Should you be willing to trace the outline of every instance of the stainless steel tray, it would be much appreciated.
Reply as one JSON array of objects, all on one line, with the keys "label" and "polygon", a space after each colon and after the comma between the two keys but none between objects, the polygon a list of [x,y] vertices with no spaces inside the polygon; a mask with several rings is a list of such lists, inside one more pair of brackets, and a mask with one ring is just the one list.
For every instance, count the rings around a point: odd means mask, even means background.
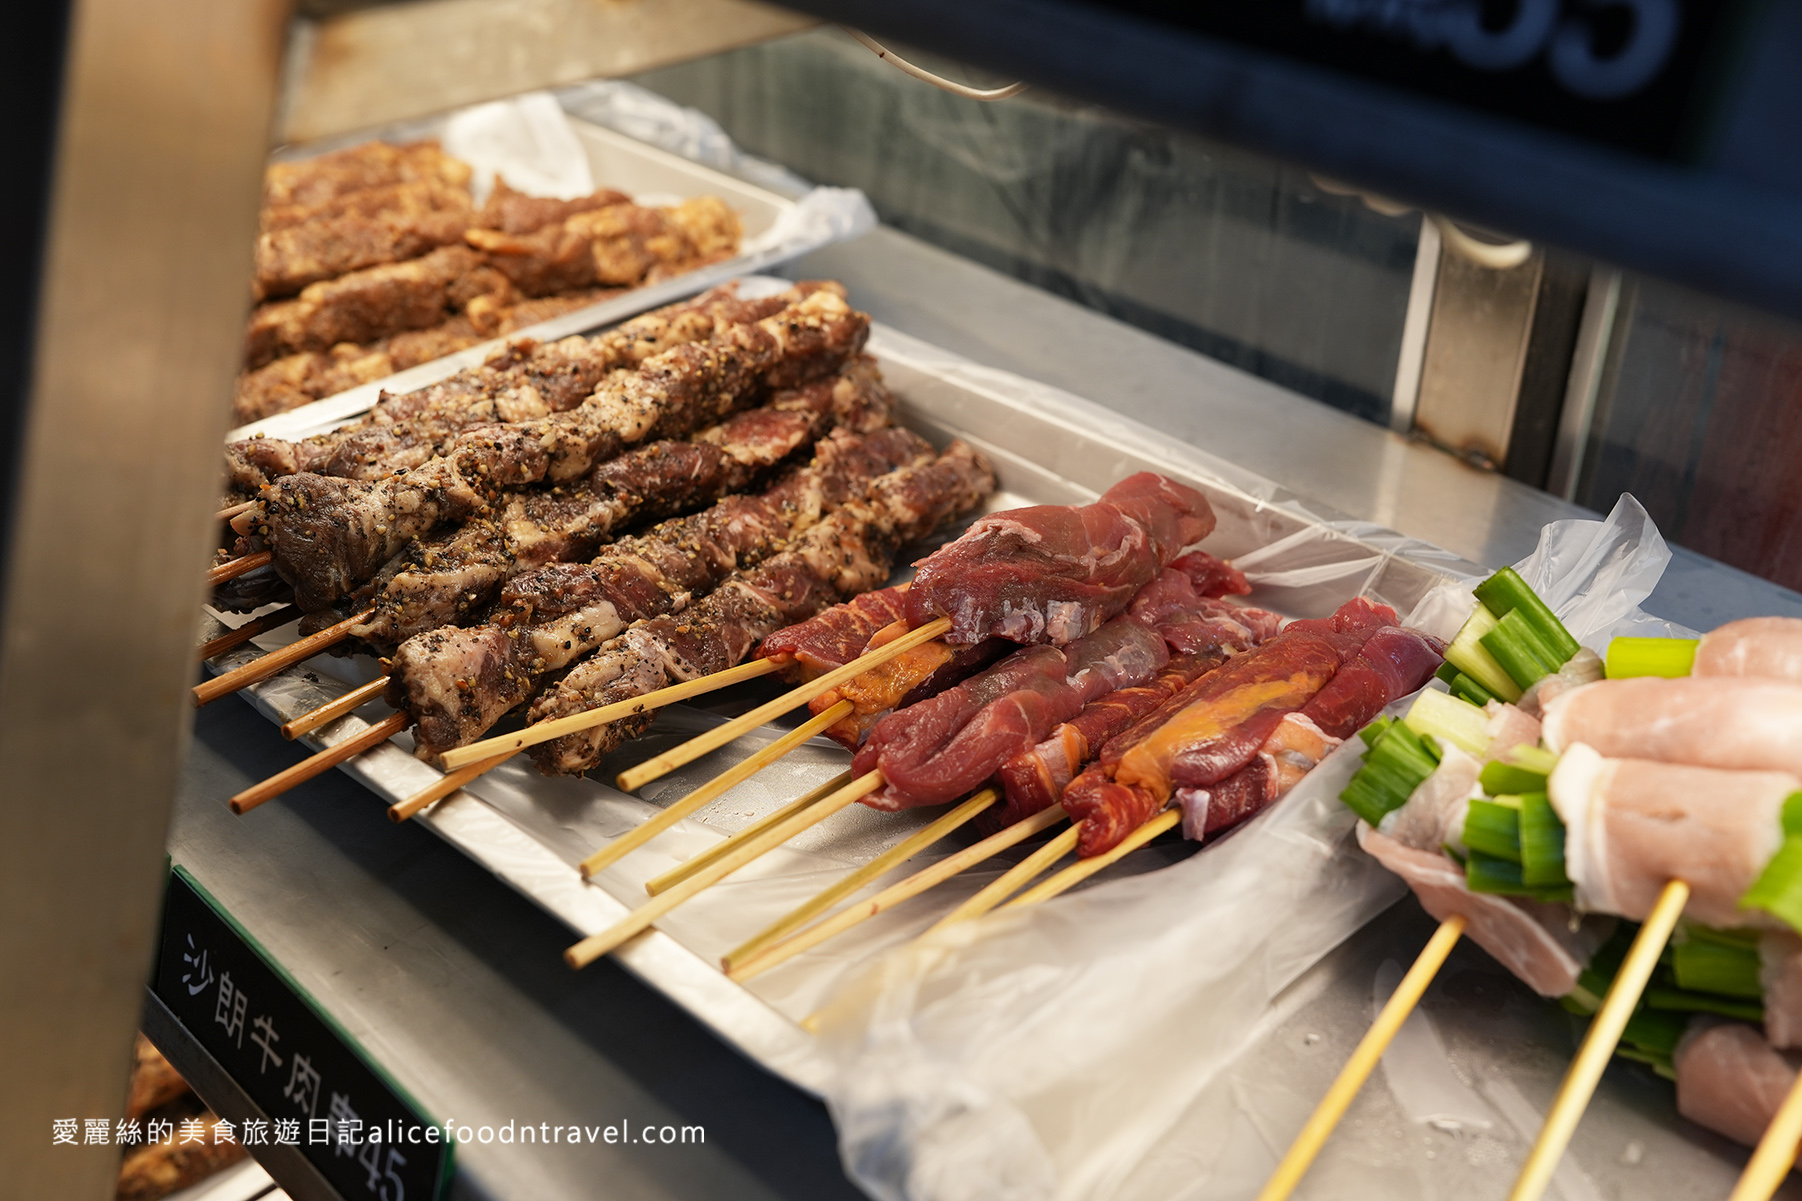
[{"label": "stainless steel tray", "polygon": [[[750,248],[734,258],[637,288],[620,296],[564,314],[231,431],[227,438],[238,439],[264,434],[294,437],[325,431],[369,409],[383,392],[400,393],[424,387],[481,362],[504,342],[528,336],[543,342],[608,327],[642,312],[812,251],[843,236],[829,221],[797,221],[801,203],[590,122],[566,114],[566,120],[587,155],[596,186],[613,187],[647,201],[669,202],[707,195],[723,198],[743,220],[743,246]],[[430,137],[437,133],[442,120],[368,131],[351,140]]]},{"label": "stainless steel tray", "polygon": [[[1405,612],[1431,588],[1478,571],[1455,556],[1367,523],[1347,521],[1261,479],[1091,403],[1003,373],[964,363],[904,335],[878,326],[870,340],[907,424],[938,442],[962,435],[993,458],[1002,485],[990,508],[1086,500],[1133,470],[1158,470],[1188,481],[1208,494],[1220,521],[1204,547],[1245,563],[1256,587],[1248,601],[1296,616],[1321,615],[1352,595],[1373,595]],[[795,1023],[820,1002],[845,970],[918,930],[1008,865],[970,874],[745,987],[726,979],[716,967],[718,955],[847,869],[903,838],[931,815],[884,815],[854,805],[785,850],[704,893],[618,953],[622,962],[761,1064],[804,1088],[819,1091],[828,1069],[812,1038]],[[515,764],[502,768],[418,816],[419,820],[582,935],[605,929],[643,897],[642,881],[844,769],[848,756],[837,746],[817,739],[586,884],[574,865],[603,842],[781,733],[768,728],[649,786],[645,801],[619,793],[598,779],[546,780]],[[286,721],[374,675],[373,661],[321,656],[242,694],[275,722]],[[387,805],[431,784],[440,773],[409,755],[404,737],[345,766]],[[719,717],[674,706],[650,735],[594,776],[601,778]],[[323,730],[313,745],[326,746],[359,733],[386,711],[378,704]],[[1167,862],[1171,852],[1151,847],[1113,869],[1132,873]],[[223,671],[262,652],[248,647],[212,662]]]}]

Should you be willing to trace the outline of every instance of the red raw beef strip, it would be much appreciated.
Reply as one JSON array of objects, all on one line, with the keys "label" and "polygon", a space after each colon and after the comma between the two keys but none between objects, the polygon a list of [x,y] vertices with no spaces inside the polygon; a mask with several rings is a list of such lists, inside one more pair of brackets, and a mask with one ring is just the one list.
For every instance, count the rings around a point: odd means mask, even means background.
[{"label": "red raw beef strip", "polygon": [[947,641],[966,645],[994,635],[1028,644],[1046,642],[1062,646],[1093,631],[1126,607],[1135,594],[1188,546],[1209,534],[1216,522],[1206,499],[1198,491],[1153,473],[1139,473],[1114,486],[1095,504],[1080,506],[1036,506],[993,514],[978,521],[960,538],[921,562],[907,599],[907,619],[915,628],[941,616],[954,622]]},{"label": "red raw beef strip", "polygon": [[1328,734],[1343,739],[1373,719],[1386,705],[1422,687],[1442,663],[1445,643],[1420,631],[1398,626],[1384,626],[1373,631],[1354,659],[1347,663],[1301,712]]},{"label": "red raw beef strip", "polygon": [[1199,595],[1216,598],[1231,595],[1247,595],[1253,590],[1244,573],[1229,563],[1203,551],[1192,551],[1173,561],[1170,566],[1189,577]]},{"label": "red raw beef strip", "polygon": [[873,634],[903,617],[906,586],[900,585],[862,594],[845,603],[834,606],[811,619],[778,631],[765,640],[758,654],[784,664],[798,664],[809,679],[844,665],[864,652]]},{"label": "red raw beef strip", "polygon": [[1042,740],[1054,726],[1077,715],[1085,703],[1120,687],[1136,685],[1152,678],[1168,661],[1168,651],[1156,631],[1124,616],[1065,648],[1035,647],[1019,651],[994,667],[930,699],[890,715],[873,730],[854,760],[853,770],[860,774],[880,767],[886,786],[864,801],[877,809],[897,809],[948,802],[976,788],[1003,764]]}]

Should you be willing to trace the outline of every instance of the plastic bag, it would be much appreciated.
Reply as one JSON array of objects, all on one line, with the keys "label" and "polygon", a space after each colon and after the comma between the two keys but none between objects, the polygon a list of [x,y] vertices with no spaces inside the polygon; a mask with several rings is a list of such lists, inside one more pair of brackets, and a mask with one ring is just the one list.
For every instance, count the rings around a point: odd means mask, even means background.
[{"label": "plastic bag", "polygon": [[[1075,892],[1024,911],[995,913],[901,948],[851,978],[824,1012],[822,1035],[837,1070],[827,1093],[848,1170],[873,1196],[897,1200],[1109,1198],[1181,1115],[1198,1107],[1231,1114],[1254,1102],[1227,1069],[1274,1013],[1279,994],[1331,949],[1400,896],[1403,885],[1355,847],[1352,817],[1336,797],[1360,761],[1356,739],[1334,753],[1277,805],[1221,842],[1169,868]],[[1625,497],[1607,521],[1554,522],[1518,571],[1555,604],[1578,638],[1594,646],[1616,630],[1658,625],[1635,607],[1655,584],[1669,554],[1638,502]],[[1184,1186],[1193,1195],[1210,1197],[1215,1172],[1232,1177],[1230,1139],[1183,1158]],[[1462,592],[1468,610],[1468,586],[1453,585],[1429,595],[1417,609]]]},{"label": "plastic bag", "polygon": [[445,123],[440,142],[445,152],[472,165],[471,193],[478,204],[485,201],[497,176],[515,190],[536,196],[570,199],[591,194],[595,189],[588,158],[570,128],[555,97],[545,92],[532,92],[507,100],[475,106],[455,113]]}]

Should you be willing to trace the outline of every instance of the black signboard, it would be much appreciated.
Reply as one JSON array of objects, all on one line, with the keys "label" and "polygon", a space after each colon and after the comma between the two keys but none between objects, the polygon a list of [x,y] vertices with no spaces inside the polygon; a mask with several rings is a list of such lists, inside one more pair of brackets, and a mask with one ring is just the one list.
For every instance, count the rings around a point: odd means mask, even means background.
[{"label": "black signboard", "polygon": [[1089,0],[1112,10],[1337,70],[1433,97],[1667,160],[1692,161],[1706,142],[1724,84],[1729,80],[1756,5],[1745,0],[1211,0]]},{"label": "black signboard", "polygon": [[267,1122],[244,1123],[237,1136],[254,1152],[258,1144],[296,1146],[347,1201],[438,1201],[449,1178],[453,1154],[447,1128],[432,1121],[288,975],[275,963],[179,865],[170,872],[153,992],[269,1118]]}]

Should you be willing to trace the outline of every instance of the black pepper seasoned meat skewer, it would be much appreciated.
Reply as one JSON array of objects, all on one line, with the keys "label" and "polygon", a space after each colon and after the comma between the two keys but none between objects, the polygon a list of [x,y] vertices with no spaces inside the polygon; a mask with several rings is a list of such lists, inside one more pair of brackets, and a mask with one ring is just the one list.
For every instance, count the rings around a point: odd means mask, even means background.
[{"label": "black pepper seasoned meat skewer", "polygon": [[[748,571],[740,571],[690,609],[637,624],[578,665],[530,708],[530,721],[536,724],[648,694],[673,683],[720,672],[742,661],[768,634],[811,617],[823,608],[881,585],[892,571],[896,552],[955,514],[971,509],[996,486],[991,468],[973,449],[959,440],[932,463],[891,473],[875,482],[866,498],[843,506],[798,537],[789,548]],[[529,752],[545,774],[580,774],[592,768],[609,752],[647,728],[653,715],[638,714],[539,744]]]},{"label": "black pepper seasoned meat skewer", "polygon": [[931,462],[931,447],[910,431],[890,428],[867,436],[838,431],[820,443],[810,465],[794,470],[762,495],[728,497],[702,513],[662,523],[640,536],[617,540],[590,564],[556,564],[515,578],[503,592],[500,610],[480,627],[438,629],[407,640],[393,657],[387,700],[415,716],[417,753],[427,757],[478,737],[509,711],[531,698],[547,677],[581,658],[635,621],[671,611],[705,593],[734,572],[759,561],[839,507],[864,496],[877,478]]},{"label": "black pepper seasoned meat skewer", "polygon": [[[230,442],[226,449],[226,487],[237,494],[253,493],[282,476],[303,471],[370,481],[423,463],[452,445],[459,434],[473,425],[526,420],[578,407],[613,370],[635,369],[648,358],[679,345],[706,340],[724,328],[767,318],[826,285],[801,283],[781,294],[756,300],[739,300],[735,283],[642,315],[593,337],[574,336],[543,345],[524,338],[499,349],[483,363],[430,386],[383,398],[358,420],[334,430],[300,440],[259,437]],[[242,533],[259,519],[236,523]]]},{"label": "black pepper seasoned meat skewer", "polygon": [[305,473],[284,477],[267,492],[267,527],[278,573],[292,585],[303,609],[314,611],[334,604],[374,576],[407,542],[446,523],[463,521],[486,510],[502,492],[543,481],[555,484],[576,479],[627,448],[659,437],[678,436],[746,405],[758,395],[833,374],[861,350],[869,322],[832,291],[818,291],[777,315],[752,324],[730,327],[706,343],[680,346],[648,359],[637,372],[615,372],[577,409],[522,423],[479,427],[461,434],[451,451],[407,472],[370,484]]},{"label": "black pepper seasoned meat skewer", "polygon": [[867,434],[890,425],[893,404],[871,359],[861,358],[836,377],[780,393],[767,406],[735,416],[685,442],[661,441],[606,462],[595,469],[585,487],[515,494],[494,518],[477,518],[454,530],[417,540],[358,595],[351,608],[360,610],[373,598],[377,613],[352,631],[352,636],[387,649],[409,637],[443,625],[460,625],[489,606],[509,578],[551,563],[590,559],[612,533],[630,522],[671,516],[746,489],[756,477],[836,428]]}]

